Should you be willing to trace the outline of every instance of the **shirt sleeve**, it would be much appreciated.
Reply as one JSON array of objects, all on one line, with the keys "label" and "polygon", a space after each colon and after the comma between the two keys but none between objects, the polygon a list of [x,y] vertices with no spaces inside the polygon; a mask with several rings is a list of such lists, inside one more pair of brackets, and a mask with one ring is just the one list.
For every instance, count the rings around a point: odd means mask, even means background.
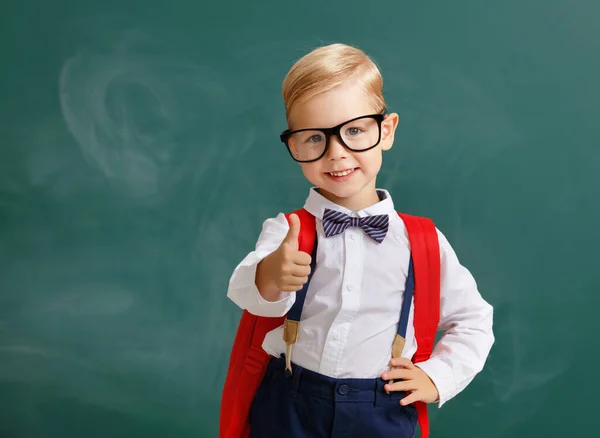
[{"label": "shirt sleeve", "polygon": [[289,224],[284,214],[280,213],[277,217],[268,219],[264,223],[254,251],[250,252],[236,267],[230,279],[227,295],[233,302],[241,308],[255,315],[265,317],[280,317],[285,315],[293,305],[295,298],[295,292],[280,292],[280,298],[273,302],[265,300],[261,295],[255,283],[256,268],[259,262],[276,250],[283,241],[289,229]]},{"label": "shirt sleeve", "polygon": [[483,368],[494,341],[493,328],[493,307],[482,298],[472,275],[460,262],[444,235],[438,230],[441,261],[441,285],[440,320],[438,329],[445,332],[434,348],[431,357],[426,361],[416,364],[420,368],[427,373],[437,387],[439,393],[438,408],[463,390]]}]

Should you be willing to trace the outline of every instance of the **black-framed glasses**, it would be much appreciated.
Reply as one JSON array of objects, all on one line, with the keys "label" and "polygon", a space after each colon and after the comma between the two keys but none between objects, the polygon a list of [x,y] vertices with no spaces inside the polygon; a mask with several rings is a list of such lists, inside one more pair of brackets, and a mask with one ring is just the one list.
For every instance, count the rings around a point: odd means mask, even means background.
[{"label": "black-framed glasses", "polygon": [[280,135],[280,139],[286,146],[290,154],[295,161],[303,163],[317,161],[326,154],[330,141],[330,136],[335,135],[343,146],[354,152],[361,152],[369,150],[377,146],[381,139],[381,124],[385,117],[384,112],[357,117],[330,128],[307,128],[293,131],[287,130]]}]

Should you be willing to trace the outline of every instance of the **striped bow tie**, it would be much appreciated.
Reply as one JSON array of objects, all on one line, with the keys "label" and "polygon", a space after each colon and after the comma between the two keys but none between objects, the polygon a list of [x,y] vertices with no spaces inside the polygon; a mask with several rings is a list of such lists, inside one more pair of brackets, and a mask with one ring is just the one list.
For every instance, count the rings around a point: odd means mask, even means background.
[{"label": "striped bow tie", "polygon": [[349,227],[361,227],[367,235],[380,244],[384,239],[389,227],[389,215],[376,215],[358,218],[349,216],[344,213],[325,208],[323,219],[323,225],[326,237],[330,237],[344,232]]}]

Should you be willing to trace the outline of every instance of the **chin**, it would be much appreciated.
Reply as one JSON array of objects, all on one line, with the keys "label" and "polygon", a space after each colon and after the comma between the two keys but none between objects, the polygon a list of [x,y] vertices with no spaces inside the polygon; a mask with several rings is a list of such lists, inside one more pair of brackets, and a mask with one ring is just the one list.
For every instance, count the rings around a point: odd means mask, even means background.
[{"label": "chin", "polygon": [[330,187],[329,188],[327,184],[320,186],[321,190],[325,191],[325,192],[334,196],[337,198],[345,199],[353,197],[359,194],[361,191],[360,189],[348,187],[349,188],[337,187]]}]

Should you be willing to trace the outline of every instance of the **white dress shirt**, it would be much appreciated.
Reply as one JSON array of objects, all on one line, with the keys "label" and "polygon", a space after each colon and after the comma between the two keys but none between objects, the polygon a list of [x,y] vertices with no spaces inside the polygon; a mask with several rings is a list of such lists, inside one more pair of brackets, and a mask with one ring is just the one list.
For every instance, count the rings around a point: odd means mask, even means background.
[{"label": "white dress shirt", "polygon": [[[316,217],[318,244],[315,269],[308,289],[301,320],[298,342],[293,346],[292,361],[305,368],[335,378],[377,378],[389,368],[393,340],[397,330],[410,256],[410,247],[404,223],[397,214],[388,191],[378,190],[381,201],[363,210],[352,211],[331,202],[312,188],[303,208]],[[482,369],[494,340],[492,330],[493,308],[481,297],[471,273],[460,264],[448,241],[438,229],[441,261],[441,311],[439,329],[445,331],[429,359],[416,365],[423,369],[437,386],[439,393],[439,407],[464,389]],[[290,228],[284,213],[264,222],[255,250],[249,253],[234,270],[229,284],[228,297],[240,307],[258,316],[277,317],[285,315],[294,304],[295,294],[282,292],[278,301],[270,302],[263,299],[255,284],[256,267],[261,260],[278,248]],[[357,217],[381,214],[389,214],[389,231],[381,245],[374,241],[358,227],[350,227],[343,233],[327,238],[323,233],[322,218],[326,207]],[[269,354],[278,358],[285,351],[285,343],[282,338],[283,328],[279,327],[267,334],[262,347]],[[402,356],[411,359],[417,349],[413,324],[413,306],[411,306],[405,345]]]}]

